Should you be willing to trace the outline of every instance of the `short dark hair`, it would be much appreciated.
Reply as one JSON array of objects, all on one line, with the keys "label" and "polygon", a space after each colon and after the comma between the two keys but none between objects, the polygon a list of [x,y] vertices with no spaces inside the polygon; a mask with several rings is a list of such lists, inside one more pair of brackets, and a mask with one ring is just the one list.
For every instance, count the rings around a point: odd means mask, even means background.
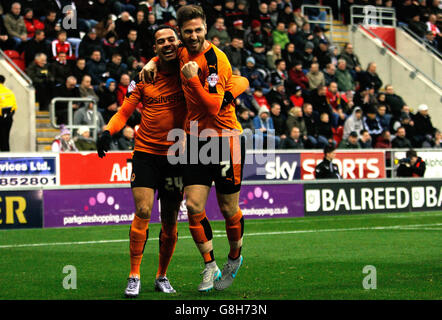
[{"label": "short dark hair", "polygon": [[190,20],[200,18],[202,19],[205,24],[206,20],[206,16],[202,7],[197,5],[187,5],[180,7],[177,11],[176,16],[177,14],[177,26],[182,27],[184,23]]},{"label": "short dark hair", "polygon": [[0,75],[0,84],[3,84],[5,81],[5,77],[2,75]]},{"label": "short dark hair", "polygon": [[406,152],[406,157],[409,158],[417,157],[417,152],[415,150],[411,149]]},{"label": "short dark hair", "polygon": [[332,152],[336,150],[336,148],[332,145],[328,144],[330,145],[325,146],[324,149],[324,155]]},{"label": "short dark hair", "polygon": [[168,29],[170,29],[174,31],[175,35],[179,38],[179,36],[177,30],[171,26],[162,24],[163,25],[161,25],[154,31],[153,36],[155,42],[156,38],[156,33],[161,30]]}]

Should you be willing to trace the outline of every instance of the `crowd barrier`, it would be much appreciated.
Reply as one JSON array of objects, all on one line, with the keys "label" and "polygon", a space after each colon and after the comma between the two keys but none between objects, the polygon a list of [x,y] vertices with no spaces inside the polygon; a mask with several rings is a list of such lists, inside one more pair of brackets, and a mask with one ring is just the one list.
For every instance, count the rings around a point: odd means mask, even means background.
[{"label": "crowd barrier", "polygon": [[[400,179],[327,180],[317,181],[301,180],[297,182],[279,181],[245,181],[240,192],[240,206],[245,219],[277,218],[344,215],[442,210],[442,179],[404,178]],[[134,215],[134,203],[129,184],[111,184],[107,185],[87,185],[73,186],[31,187],[27,190],[20,190],[10,187],[0,188],[0,229],[45,228],[130,224]],[[224,220],[217,205],[215,189],[212,187],[205,210],[209,220]],[[151,223],[159,222],[160,202],[155,200],[152,212]],[[178,217],[178,221],[187,221],[187,210],[183,200]]]}]

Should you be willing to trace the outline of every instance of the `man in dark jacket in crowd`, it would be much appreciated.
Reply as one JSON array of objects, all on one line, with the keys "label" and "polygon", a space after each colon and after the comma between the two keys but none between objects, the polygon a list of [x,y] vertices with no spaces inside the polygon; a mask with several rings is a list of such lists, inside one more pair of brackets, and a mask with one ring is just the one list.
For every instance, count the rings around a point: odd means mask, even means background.
[{"label": "man in dark jacket in crowd", "polygon": [[381,80],[376,72],[377,67],[376,63],[372,62],[368,64],[367,70],[362,72],[358,73],[357,78],[360,84],[360,88],[372,87],[374,88],[376,93],[378,92],[382,85],[382,80]]},{"label": "man in dark jacket in crowd", "polygon": [[297,127],[293,127],[290,132],[289,136],[287,137],[281,141],[280,149],[284,149],[288,150],[291,149],[304,149],[303,139],[302,139],[299,128]]},{"label": "man in dark jacket in crowd", "polygon": [[406,152],[406,158],[399,160],[399,164],[396,172],[397,177],[423,177],[425,173],[426,169],[426,165],[425,161],[423,161],[421,157],[418,157],[416,151],[411,149]]},{"label": "man in dark jacket in crowd", "polygon": [[400,127],[397,129],[396,136],[392,141],[392,147],[395,148],[412,148],[411,142],[406,138],[406,131],[404,127]]},{"label": "man in dark jacket in crowd", "polygon": [[436,130],[433,126],[431,119],[428,113],[428,106],[422,103],[418,108],[418,112],[414,117],[414,126],[416,130],[416,134],[415,138],[417,143],[417,147],[421,147],[422,143],[427,140],[427,141],[431,141],[434,137],[435,132]]},{"label": "man in dark jacket in crowd", "polygon": [[400,116],[401,111],[403,106],[406,104],[402,98],[402,97],[396,94],[395,95],[394,89],[392,85],[386,85],[385,88],[385,103],[389,105],[391,110],[391,112],[395,117]]},{"label": "man in dark jacket in crowd", "polygon": [[109,77],[109,72],[107,71],[106,64],[102,58],[101,52],[98,50],[94,50],[91,55],[90,59],[87,63],[86,65],[86,69],[87,73],[91,76],[93,85],[98,85],[104,82],[107,77]]},{"label": "man in dark jacket in crowd", "polygon": [[324,157],[323,161],[316,166],[315,171],[315,178],[318,179],[340,179],[342,178],[339,172],[337,165],[332,162],[334,160],[335,156],[335,148],[332,146],[326,146],[324,149]]},{"label": "man in dark jacket in crowd", "polygon": [[26,70],[26,74],[29,76],[32,81],[35,88],[36,100],[39,104],[39,110],[48,110],[49,105],[51,98],[52,100],[53,92],[52,93],[54,78],[52,73],[47,62],[47,55],[43,53],[38,53],[35,57],[34,62],[31,63]]}]

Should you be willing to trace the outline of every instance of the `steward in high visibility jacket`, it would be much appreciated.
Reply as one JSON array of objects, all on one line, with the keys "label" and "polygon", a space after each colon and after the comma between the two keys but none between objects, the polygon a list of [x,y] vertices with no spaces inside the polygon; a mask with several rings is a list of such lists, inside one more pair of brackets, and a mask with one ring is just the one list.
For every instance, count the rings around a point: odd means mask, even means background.
[{"label": "steward in high visibility jacket", "polygon": [[0,75],[0,151],[10,151],[9,142],[9,136],[12,125],[13,120],[13,116],[17,108],[16,100],[14,94],[11,90],[4,86],[5,78],[4,76]]}]

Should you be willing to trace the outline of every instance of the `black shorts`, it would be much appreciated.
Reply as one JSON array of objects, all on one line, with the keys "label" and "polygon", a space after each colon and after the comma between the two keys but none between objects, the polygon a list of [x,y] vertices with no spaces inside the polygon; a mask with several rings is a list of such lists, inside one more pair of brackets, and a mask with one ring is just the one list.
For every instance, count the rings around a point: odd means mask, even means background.
[{"label": "black shorts", "polygon": [[222,194],[232,194],[240,191],[243,173],[243,169],[245,160],[245,136],[227,137],[212,137],[202,140],[197,140],[197,138],[187,135],[186,150],[187,163],[182,167],[183,177],[183,187],[191,185],[205,185],[211,187],[213,182],[215,183],[216,191]]},{"label": "black shorts", "polygon": [[180,164],[174,165],[170,164],[166,156],[153,154],[137,151],[135,151],[132,160],[131,188],[138,187],[150,188],[158,191],[158,198],[164,197],[176,199],[182,199],[183,195],[182,170],[181,171],[182,166]]}]

